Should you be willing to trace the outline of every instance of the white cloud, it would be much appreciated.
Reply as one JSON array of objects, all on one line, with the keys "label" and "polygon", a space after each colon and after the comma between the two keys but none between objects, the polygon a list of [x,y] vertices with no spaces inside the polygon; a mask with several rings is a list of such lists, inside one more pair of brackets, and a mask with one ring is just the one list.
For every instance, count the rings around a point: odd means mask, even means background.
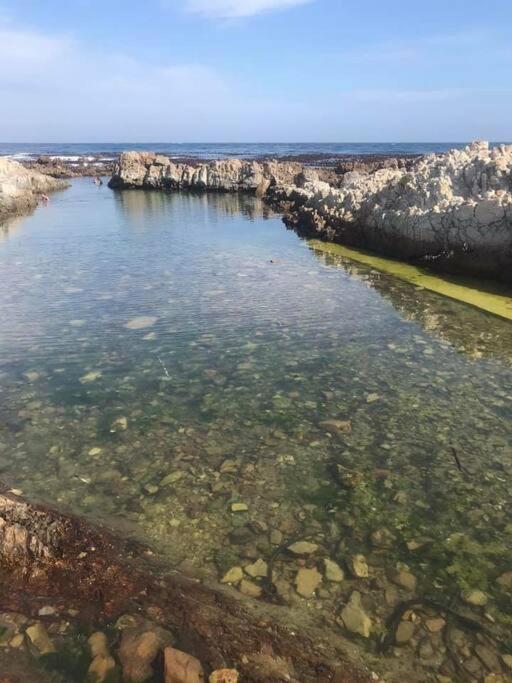
[{"label": "white cloud", "polygon": [[223,18],[237,18],[253,16],[264,12],[287,9],[295,6],[307,4],[315,0],[185,0],[185,7],[189,11],[207,16]]}]

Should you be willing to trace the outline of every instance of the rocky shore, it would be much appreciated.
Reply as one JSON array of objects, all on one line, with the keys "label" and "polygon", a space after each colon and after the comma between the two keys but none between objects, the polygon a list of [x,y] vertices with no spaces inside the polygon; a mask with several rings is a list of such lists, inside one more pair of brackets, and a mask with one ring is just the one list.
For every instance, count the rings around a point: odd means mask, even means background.
[{"label": "rocky shore", "polygon": [[67,183],[32,170],[28,170],[18,163],[5,158],[0,158],[0,223],[11,216],[28,212],[36,207],[41,198],[41,194],[45,194],[67,188]]},{"label": "rocky shore", "polygon": [[477,142],[463,149],[417,159],[395,159],[367,160],[350,160],[333,167],[313,167],[292,161],[218,161],[195,165],[175,163],[165,157],[149,153],[124,153],[115,167],[109,187],[207,191],[244,191],[256,193],[285,214],[285,223],[302,234],[367,249],[444,271],[484,277],[507,282],[512,282],[512,147],[502,146],[491,149],[487,143]]},{"label": "rocky shore", "polygon": [[22,164],[25,168],[56,178],[96,177],[109,176],[113,173],[114,163],[111,157],[100,156],[63,157],[39,156],[36,160],[23,161]]},{"label": "rocky shore", "polygon": [[40,682],[63,683],[87,679],[100,683],[123,680],[133,683],[156,680],[172,683],[236,683],[239,679],[248,683],[301,682],[365,683],[379,678],[347,654],[342,639],[334,633],[318,632],[306,636],[288,617],[285,624],[277,606],[242,603],[233,589],[215,590],[175,572],[167,575],[151,564],[151,550],[139,544],[121,541],[105,530],[91,526],[82,520],[31,504],[4,488],[0,493],[0,671],[5,682],[29,683],[36,671]]}]

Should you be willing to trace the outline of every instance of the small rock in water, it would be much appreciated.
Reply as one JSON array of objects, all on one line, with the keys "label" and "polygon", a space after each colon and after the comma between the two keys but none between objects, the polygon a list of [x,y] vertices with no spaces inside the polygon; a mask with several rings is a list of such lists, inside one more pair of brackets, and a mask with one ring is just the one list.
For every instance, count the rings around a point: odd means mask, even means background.
[{"label": "small rock in water", "polygon": [[116,419],[111,426],[110,432],[125,431],[128,427],[128,421],[126,417],[122,416]]},{"label": "small rock in water", "polygon": [[234,566],[226,572],[226,574],[221,578],[221,583],[226,584],[236,584],[240,582],[243,578],[243,569],[239,566]]},{"label": "small rock in water", "polygon": [[173,484],[179,481],[184,475],[183,471],[178,470],[171,473],[164,477],[160,482],[160,486],[163,487]]},{"label": "small rock in water", "polygon": [[211,673],[209,677],[209,683],[238,683],[238,672],[233,669],[220,669]]},{"label": "small rock in water", "polygon": [[428,631],[432,633],[436,633],[442,630],[446,624],[445,619],[441,618],[426,619],[425,625]]},{"label": "small rock in water", "polygon": [[324,560],[325,572],[325,576],[328,581],[336,583],[341,583],[344,579],[344,573],[337,563],[329,559],[325,558]]},{"label": "small rock in water", "polygon": [[335,435],[343,433],[350,433],[352,430],[352,422],[349,420],[342,420],[330,419],[319,422],[319,427],[328,432]]},{"label": "small rock in water", "polygon": [[376,393],[371,393],[367,395],[366,400],[367,403],[370,404],[380,400],[380,395]]},{"label": "small rock in water", "polygon": [[39,609],[38,614],[40,616],[51,616],[56,614],[57,612],[56,608],[52,606],[43,606],[43,607]]},{"label": "small rock in water", "polygon": [[268,572],[268,565],[263,559],[259,559],[252,564],[248,565],[244,568],[246,573],[253,578],[259,578],[266,577]]},{"label": "small rock in water", "polygon": [[57,651],[51,640],[45,628],[41,623],[38,622],[26,629],[26,634],[32,643],[41,654],[47,654]]},{"label": "small rock in water", "polygon": [[232,503],[231,506],[231,511],[234,512],[244,512],[248,511],[248,505],[244,503]]},{"label": "small rock in water", "polygon": [[395,640],[398,645],[403,645],[410,641],[413,636],[415,631],[415,627],[413,623],[409,621],[400,621],[400,622],[395,634]]},{"label": "small rock in water", "polygon": [[366,559],[363,554],[357,554],[350,557],[348,561],[348,565],[351,572],[354,577],[359,578],[369,578],[369,569],[367,564]]},{"label": "small rock in water", "polygon": [[102,449],[98,447],[93,447],[95,448],[91,448],[88,453],[90,456],[95,457],[101,454],[102,450]]},{"label": "small rock in water", "polygon": [[239,589],[241,593],[250,597],[257,598],[261,596],[262,592],[262,588],[257,584],[253,582],[246,579],[244,579],[240,582]]},{"label": "small rock in water", "polygon": [[281,545],[281,544],[283,540],[283,535],[281,531],[277,529],[272,529],[270,533],[270,543],[277,546]]},{"label": "small rock in water", "polygon": [[166,647],[164,651],[164,677],[165,683],[203,683],[205,676],[201,663],[194,657],[186,653],[171,647]]},{"label": "small rock in water", "polygon": [[497,582],[503,590],[512,590],[512,571],[507,571],[498,577]]},{"label": "small rock in water", "polygon": [[159,627],[148,628],[143,625],[124,629],[122,633],[119,655],[123,670],[123,677],[135,683],[142,683],[155,675],[153,664],[158,652],[172,641],[170,634]]},{"label": "small rock in water", "polygon": [[311,598],[322,581],[322,576],[316,568],[309,569],[305,568],[301,568],[297,573],[295,581],[297,593],[303,597],[307,598]]},{"label": "small rock in water", "polygon": [[392,576],[391,580],[397,585],[411,592],[415,592],[416,586],[417,581],[415,576],[409,572],[405,571],[401,571]]},{"label": "small rock in water", "polygon": [[318,549],[319,545],[306,541],[298,541],[288,546],[288,550],[295,555],[310,555],[315,553]]},{"label": "small rock in water", "polygon": [[158,317],[148,316],[141,316],[132,319],[123,325],[124,327],[131,330],[138,330],[153,326],[158,320]]},{"label": "small rock in water", "polygon": [[349,602],[343,610],[342,609],[341,617],[346,628],[349,632],[360,635],[366,639],[370,636],[372,624],[371,620],[364,611],[361,604],[361,595],[356,591],[354,591],[351,596]]},{"label": "small rock in water", "polygon": [[24,372],[24,376],[28,381],[32,382],[38,380],[40,375],[36,372],[34,371]]},{"label": "small rock in water", "polygon": [[79,381],[83,384],[88,384],[93,382],[101,378],[103,376],[102,375],[101,371],[91,371],[82,376]]},{"label": "small rock in water", "polygon": [[480,590],[473,590],[471,591],[467,591],[462,594],[463,601],[469,604],[475,606],[486,606],[488,598],[486,594]]},{"label": "small rock in water", "polygon": [[95,681],[95,683],[106,683],[109,679],[111,680],[112,673],[116,667],[116,661],[109,655],[96,655],[93,659],[88,670],[88,675],[90,679]]}]

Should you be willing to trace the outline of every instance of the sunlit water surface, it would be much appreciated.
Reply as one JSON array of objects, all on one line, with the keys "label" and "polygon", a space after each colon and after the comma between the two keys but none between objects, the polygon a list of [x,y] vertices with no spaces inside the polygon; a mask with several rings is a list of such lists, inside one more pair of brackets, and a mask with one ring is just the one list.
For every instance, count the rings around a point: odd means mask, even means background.
[{"label": "sunlit water surface", "polygon": [[[309,563],[323,578],[311,600],[331,625],[339,624],[339,612],[355,586],[364,593],[366,609],[378,631],[393,602],[408,595],[389,580],[401,569],[415,575],[418,594],[453,598],[478,588],[489,598],[487,608],[498,620],[510,614],[511,596],[496,579],[512,567],[512,419],[512,324],[416,288],[362,266],[314,252],[254,198],[226,195],[190,195],[131,192],[114,193],[82,179],[0,235],[0,454],[1,478],[29,496],[108,524],[150,544],[168,563],[218,579],[230,568],[268,559],[280,544],[300,537],[321,546]],[[283,553],[275,562],[276,582],[284,602],[305,602],[294,590],[299,561]],[[364,554],[373,580],[350,577],[350,557]],[[343,583],[326,580],[324,557],[334,560],[347,574]],[[266,587],[264,577],[248,577],[249,592]]]}]

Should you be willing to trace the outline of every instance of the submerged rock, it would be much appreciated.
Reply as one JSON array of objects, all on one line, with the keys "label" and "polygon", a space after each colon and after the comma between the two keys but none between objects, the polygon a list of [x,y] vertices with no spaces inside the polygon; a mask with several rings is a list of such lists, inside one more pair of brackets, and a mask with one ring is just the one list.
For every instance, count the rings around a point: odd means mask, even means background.
[{"label": "submerged rock", "polygon": [[307,598],[311,598],[322,582],[322,576],[316,568],[309,569],[305,568],[301,568],[297,573],[295,581],[297,593],[303,597]]},{"label": "submerged rock", "polygon": [[186,653],[171,647],[167,647],[164,651],[164,679],[165,683],[202,683],[206,680],[201,663],[194,657]]},{"label": "submerged rock", "polygon": [[366,560],[365,556],[361,554],[357,554],[352,556],[348,560],[348,566],[352,575],[357,578],[369,578],[369,569]]},{"label": "submerged rock", "polygon": [[342,582],[345,578],[344,573],[340,566],[335,562],[327,558],[324,559],[325,573],[325,577],[328,581],[336,583]]},{"label": "submerged rock", "polygon": [[153,326],[158,320],[158,317],[150,316],[141,316],[134,318],[124,324],[124,327],[131,330],[138,330]]},{"label": "submerged rock", "polygon": [[38,622],[30,626],[26,630],[26,634],[39,653],[43,655],[51,653],[56,651],[55,645],[54,645],[42,623]]},{"label": "submerged rock", "polygon": [[341,613],[341,617],[346,629],[350,632],[361,636],[367,639],[370,635],[372,626],[372,621],[364,611],[361,604],[361,598],[360,593],[354,591],[351,596],[348,603]]}]

